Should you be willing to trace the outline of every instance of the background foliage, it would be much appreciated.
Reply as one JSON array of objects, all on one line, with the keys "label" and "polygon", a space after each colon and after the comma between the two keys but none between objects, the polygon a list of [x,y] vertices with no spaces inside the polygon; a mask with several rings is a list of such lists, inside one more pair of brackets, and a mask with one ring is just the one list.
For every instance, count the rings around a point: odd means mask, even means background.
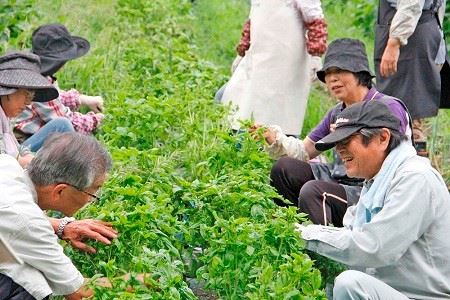
[{"label": "background foliage", "polygon": [[[186,279],[194,278],[205,286],[211,294],[224,299],[324,299],[323,287],[342,267],[318,257],[315,264],[304,250],[303,242],[293,228],[293,223],[305,221],[305,216],[299,215],[293,209],[277,208],[272,201],[277,195],[267,182],[272,161],[260,149],[261,145],[246,134],[232,135],[226,120],[227,108],[213,103],[214,92],[229,78],[229,66],[235,55],[234,48],[239,38],[242,25],[248,14],[248,0],[198,0],[193,3],[186,0],[160,0],[146,1],[124,0],[78,1],[48,0],[26,1],[16,0],[0,8],[0,43],[3,51],[7,48],[28,48],[32,29],[49,22],[62,22],[75,35],[86,37],[92,45],[89,55],[68,63],[58,77],[62,88],[76,88],[87,94],[102,94],[107,101],[106,120],[97,136],[111,151],[115,164],[104,190],[104,196],[100,202],[86,207],[77,217],[91,217],[111,221],[120,232],[120,237],[110,246],[96,245],[97,255],[85,255],[66,246],[66,251],[85,276],[107,276],[113,283],[113,289],[97,288],[96,299],[197,299]],[[374,1],[351,0],[324,2],[331,39],[350,36],[362,39],[367,46],[369,55],[373,52],[372,31]],[[442,112],[433,124],[433,144],[436,160],[450,180],[449,143],[450,118],[447,112]],[[311,91],[303,134],[309,132],[334,102],[322,85],[316,83]],[[148,273],[145,286],[132,278],[126,282],[120,276],[129,273]],[[125,291],[128,285],[133,286],[134,292]]]}]

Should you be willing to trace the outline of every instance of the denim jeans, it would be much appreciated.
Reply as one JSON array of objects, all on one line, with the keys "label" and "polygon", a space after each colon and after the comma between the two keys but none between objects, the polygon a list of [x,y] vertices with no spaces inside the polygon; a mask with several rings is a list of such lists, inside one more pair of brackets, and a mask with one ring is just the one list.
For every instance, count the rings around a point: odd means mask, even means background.
[{"label": "denim jeans", "polygon": [[31,151],[35,152],[39,150],[42,146],[47,137],[53,133],[58,132],[62,133],[63,132],[73,132],[74,129],[69,119],[62,117],[57,118],[53,119],[42,127],[34,134],[23,142],[23,146],[28,147]]}]

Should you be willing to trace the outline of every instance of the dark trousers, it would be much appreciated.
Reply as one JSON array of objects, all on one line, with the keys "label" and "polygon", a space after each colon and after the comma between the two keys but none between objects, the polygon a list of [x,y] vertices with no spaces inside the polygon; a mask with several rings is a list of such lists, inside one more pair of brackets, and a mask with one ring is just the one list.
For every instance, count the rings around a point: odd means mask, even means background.
[{"label": "dark trousers", "polygon": [[[328,182],[320,180],[316,180],[309,164],[299,160],[287,157],[282,157],[273,165],[270,176],[271,180],[271,185],[277,190],[279,194],[293,203],[302,212],[308,214],[311,221],[315,224],[327,225],[332,224],[337,227],[343,227],[342,220],[347,208],[347,196],[345,190],[340,184],[333,182]],[[275,202],[281,206],[285,206],[286,204],[276,199]]]},{"label": "dark trousers", "polygon": [[[0,300],[35,300],[35,298],[31,295],[21,286],[17,284],[9,277],[5,275],[1,274],[0,275]],[[45,300],[50,298],[48,297],[47,297],[43,299]]]}]

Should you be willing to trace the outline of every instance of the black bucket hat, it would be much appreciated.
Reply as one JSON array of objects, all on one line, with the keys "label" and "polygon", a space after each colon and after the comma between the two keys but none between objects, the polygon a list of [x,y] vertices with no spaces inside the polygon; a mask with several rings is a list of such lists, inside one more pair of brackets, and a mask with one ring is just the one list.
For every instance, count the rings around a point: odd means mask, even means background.
[{"label": "black bucket hat", "polygon": [[33,101],[40,102],[44,102],[56,99],[59,95],[57,90],[40,72],[40,61],[37,55],[27,52],[12,52],[0,57],[0,95],[9,95],[15,92],[20,88],[31,90],[35,92],[35,95]]},{"label": "black bucket hat", "polygon": [[383,102],[375,100],[370,100],[354,104],[346,108],[337,116],[336,127],[334,131],[315,143],[315,148],[319,151],[324,151],[332,148],[339,142],[347,138],[353,134],[364,128],[388,128],[396,131],[400,131],[400,121]]},{"label": "black bucket hat", "polygon": [[68,61],[85,55],[90,49],[90,44],[86,39],[79,37],[70,35],[66,27],[61,24],[47,24],[39,27],[32,33],[32,52],[38,55],[41,59],[41,73],[46,76],[54,74]]},{"label": "black bucket hat", "polygon": [[316,72],[317,76],[320,81],[325,82],[325,71],[329,68],[334,67],[355,73],[360,72],[367,72],[373,77],[375,77],[370,70],[367,56],[364,43],[356,39],[342,38],[333,41],[328,47],[327,52],[326,52],[322,69]]}]

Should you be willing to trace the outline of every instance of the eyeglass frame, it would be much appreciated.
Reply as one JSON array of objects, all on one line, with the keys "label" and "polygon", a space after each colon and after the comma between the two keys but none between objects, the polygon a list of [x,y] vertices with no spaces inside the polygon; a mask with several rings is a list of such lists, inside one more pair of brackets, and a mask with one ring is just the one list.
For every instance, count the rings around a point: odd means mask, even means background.
[{"label": "eyeglass frame", "polygon": [[34,97],[35,97],[35,91],[33,90],[25,89],[25,92],[27,101],[33,101]]},{"label": "eyeglass frame", "polygon": [[[81,192],[86,194],[95,199],[96,200],[91,200],[93,201],[98,200],[96,201],[100,200],[100,196],[97,195],[83,190],[74,185],[73,185],[69,183],[63,182],[58,184],[65,184],[72,187]],[[101,189],[99,188],[96,193],[100,193],[101,191]]]},{"label": "eyeglass frame", "polygon": [[[25,92],[25,100],[30,103],[32,102],[35,96],[35,92],[34,90],[24,89],[23,89]],[[7,99],[10,100],[9,96],[11,95],[6,95]]]}]

